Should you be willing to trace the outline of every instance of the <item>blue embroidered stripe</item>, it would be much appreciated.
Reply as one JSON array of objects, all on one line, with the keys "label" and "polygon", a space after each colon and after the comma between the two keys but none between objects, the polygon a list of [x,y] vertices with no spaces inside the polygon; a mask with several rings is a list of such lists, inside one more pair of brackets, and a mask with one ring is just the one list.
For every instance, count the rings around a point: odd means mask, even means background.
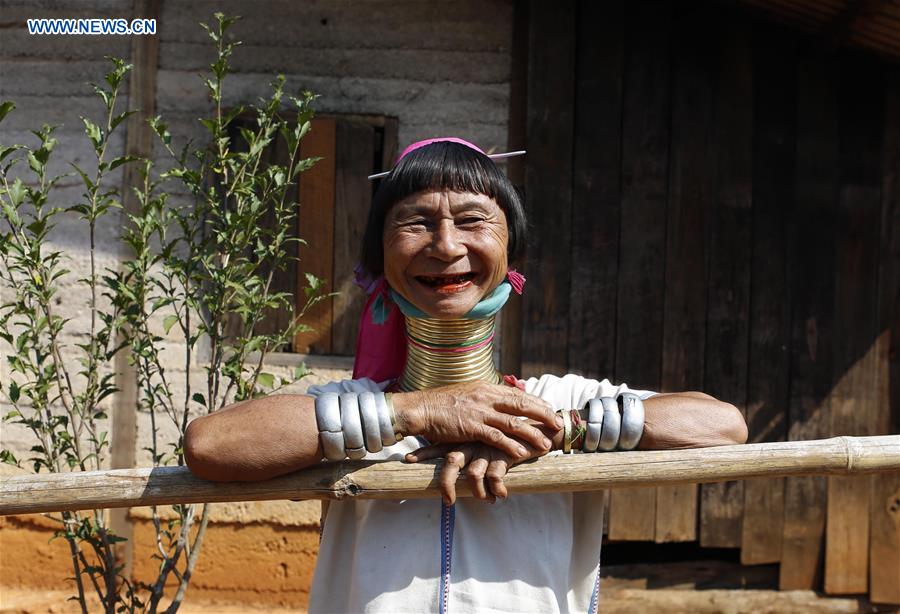
[{"label": "blue embroidered stripe", "polygon": [[599,605],[599,593],[601,577],[600,576],[601,563],[602,553],[600,558],[598,557],[597,573],[592,593],[588,612],[591,614],[597,614]]},{"label": "blue embroidered stripe", "polygon": [[448,610],[449,599],[453,536],[455,520],[455,506],[448,506],[442,503],[441,524],[441,573],[439,603],[439,614],[447,614]]}]

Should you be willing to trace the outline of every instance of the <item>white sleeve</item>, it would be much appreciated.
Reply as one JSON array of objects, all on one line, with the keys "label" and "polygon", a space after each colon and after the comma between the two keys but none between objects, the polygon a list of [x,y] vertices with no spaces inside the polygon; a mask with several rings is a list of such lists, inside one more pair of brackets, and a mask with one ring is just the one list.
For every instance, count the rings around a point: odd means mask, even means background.
[{"label": "white sleeve", "polygon": [[348,392],[376,392],[383,391],[390,384],[392,380],[387,380],[381,383],[377,383],[366,377],[358,379],[346,379],[335,382],[313,385],[308,388],[306,394],[316,396],[329,392],[339,393]]},{"label": "white sleeve", "polygon": [[538,378],[532,377],[525,381],[525,391],[540,397],[550,402],[554,409],[581,409],[591,399],[607,396],[614,397],[621,392],[629,391],[635,393],[642,399],[646,399],[657,394],[653,391],[639,390],[632,390],[624,383],[615,386],[606,379],[600,381],[575,374],[567,374],[561,378],[550,374],[546,374]]}]

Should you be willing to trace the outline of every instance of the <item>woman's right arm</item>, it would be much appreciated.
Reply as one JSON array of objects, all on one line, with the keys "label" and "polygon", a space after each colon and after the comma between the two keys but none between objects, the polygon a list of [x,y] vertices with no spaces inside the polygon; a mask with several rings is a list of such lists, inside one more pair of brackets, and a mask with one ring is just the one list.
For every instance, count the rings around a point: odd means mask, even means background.
[{"label": "woman's right arm", "polygon": [[184,448],[185,460],[192,473],[201,478],[212,481],[248,481],[263,480],[309,466],[320,461],[323,455],[319,442],[314,406],[316,400],[311,395],[270,395],[269,396],[241,402],[193,420],[185,431]]},{"label": "woman's right arm", "polygon": [[[315,398],[307,395],[272,395],[235,404],[192,421],[185,434],[184,449],[186,462],[193,473],[201,478],[213,481],[251,481],[267,479],[318,463],[323,458],[315,415]],[[519,418],[523,416],[545,424],[554,434],[561,426],[549,403],[512,387],[474,382],[417,392],[395,393],[392,397],[399,429],[405,435],[421,436],[433,443],[476,442],[485,443],[514,457],[525,457],[530,454],[519,441],[540,449],[550,449],[550,442],[541,431]]]}]

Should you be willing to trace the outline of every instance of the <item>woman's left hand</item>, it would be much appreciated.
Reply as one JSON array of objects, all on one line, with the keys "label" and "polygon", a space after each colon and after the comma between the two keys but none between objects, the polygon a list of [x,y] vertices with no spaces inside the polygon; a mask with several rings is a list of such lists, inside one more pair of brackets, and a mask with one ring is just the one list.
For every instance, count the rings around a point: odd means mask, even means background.
[{"label": "woman's left hand", "polygon": [[529,454],[525,457],[511,457],[494,447],[479,443],[466,443],[462,444],[435,444],[423,447],[406,455],[406,461],[412,463],[444,457],[445,461],[440,474],[439,483],[444,503],[452,506],[456,500],[456,485],[459,473],[464,470],[473,496],[477,499],[493,503],[497,497],[506,498],[508,493],[503,480],[509,469],[518,463],[547,454],[547,450],[538,450],[523,443]]}]

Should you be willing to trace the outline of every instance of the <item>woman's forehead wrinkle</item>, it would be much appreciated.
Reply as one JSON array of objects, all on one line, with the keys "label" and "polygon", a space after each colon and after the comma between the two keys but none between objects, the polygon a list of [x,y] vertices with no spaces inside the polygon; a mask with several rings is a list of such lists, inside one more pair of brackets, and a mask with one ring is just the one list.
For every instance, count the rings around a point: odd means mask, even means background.
[{"label": "woman's forehead wrinkle", "polygon": [[451,203],[451,212],[455,213],[471,209],[479,209],[485,211],[491,211],[495,206],[499,209],[498,205],[491,206],[494,204],[490,201],[476,200],[467,200],[461,202]]},{"label": "woman's forehead wrinkle", "polygon": [[400,202],[394,209],[397,214],[428,214],[440,211],[444,203],[448,202],[451,215],[463,211],[477,209],[487,212],[499,206],[486,197],[482,199],[474,199],[467,195],[463,198],[453,198],[447,193],[441,193],[440,197],[436,194],[414,200],[410,199]]}]

